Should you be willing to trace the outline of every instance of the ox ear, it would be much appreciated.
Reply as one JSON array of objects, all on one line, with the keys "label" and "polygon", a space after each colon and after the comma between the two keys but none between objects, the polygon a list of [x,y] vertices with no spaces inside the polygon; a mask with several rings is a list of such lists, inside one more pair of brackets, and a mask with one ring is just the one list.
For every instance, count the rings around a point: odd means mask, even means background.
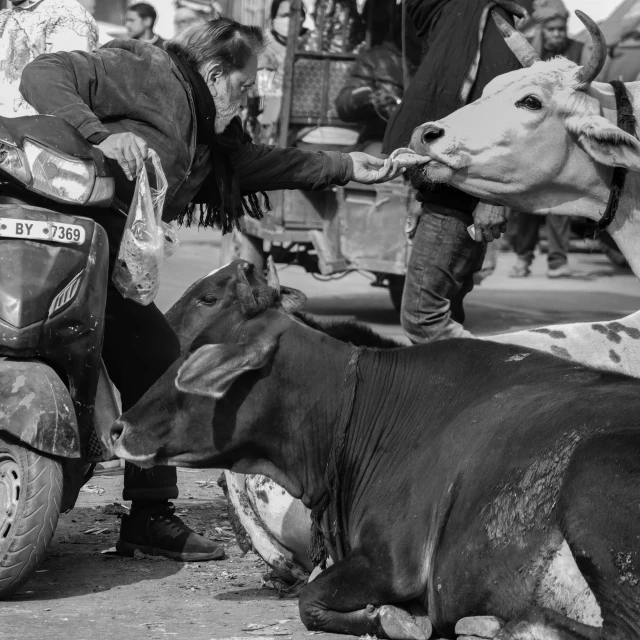
[{"label": "ox ear", "polygon": [[180,367],[175,382],[177,389],[183,392],[220,399],[225,395],[233,383],[246,371],[260,369],[270,363],[278,343],[276,338],[270,337],[261,340],[257,340],[247,343],[223,344],[209,344],[201,347],[191,354]]},{"label": "ox ear", "polygon": [[578,136],[578,143],[586,153],[599,163],[614,167],[622,167],[632,171],[640,171],[640,142],[633,136],[611,123],[604,117],[597,115],[576,118],[574,123],[570,122],[568,124],[570,131]]},{"label": "ox ear", "polygon": [[288,313],[293,313],[303,306],[307,300],[307,296],[301,291],[297,289],[285,286],[280,286],[280,303],[284,311]]}]

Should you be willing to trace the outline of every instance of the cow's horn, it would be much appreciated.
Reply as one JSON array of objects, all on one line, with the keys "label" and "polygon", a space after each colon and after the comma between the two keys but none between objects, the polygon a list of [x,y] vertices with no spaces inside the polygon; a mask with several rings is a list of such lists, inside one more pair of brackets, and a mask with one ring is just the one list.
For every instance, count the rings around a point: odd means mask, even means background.
[{"label": "cow's horn", "polygon": [[253,315],[257,313],[258,309],[258,305],[246,276],[244,263],[237,266],[237,272],[236,289],[237,295],[244,310],[249,315]]},{"label": "cow's horn", "polygon": [[494,21],[506,42],[509,47],[523,67],[529,67],[541,60],[533,48],[523,35],[519,32],[503,18],[494,11],[492,15]]},{"label": "cow's horn", "polygon": [[267,282],[268,286],[275,290],[279,297],[280,294],[280,284],[277,272],[274,261],[271,255],[267,258]]},{"label": "cow's horn", "polygon": [[575,13],[588,30],[592,40],[593,48],[590,58],[584,66],[579,71],[577,77],[578,86],[575,88],[578,90],[584,90],[594,81],[602,69],[606,61],[607,53],[607,46],[605,38],[602,32],[596,23],[587,15],[578,9]]}]

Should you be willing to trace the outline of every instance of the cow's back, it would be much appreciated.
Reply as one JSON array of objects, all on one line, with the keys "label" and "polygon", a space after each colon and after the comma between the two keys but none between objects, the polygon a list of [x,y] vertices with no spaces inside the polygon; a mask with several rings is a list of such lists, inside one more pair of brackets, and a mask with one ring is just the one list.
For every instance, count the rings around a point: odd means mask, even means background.
[{"label": "cow's back", "polygon": [[[519,571],[539,558],[541,549],[552,537],[559,546],[554,508],[568,467],[578,445],[603,434],[629,431],[640,432],[640,382],[625,376],[593,370],[518,346],[492,344],[467,338],[389,352],[366,353],[361,362],[361,376],[347,452],[351,462],[344,486],[350,521],[349,534],[352,545],[377,544],[381,556],[396,566],[416,566],[426,594],[434,600],[425,603],[432,612],[440,603],[463,603],[467,611],[469,598],[480,598],[488,573],[495,571],[502,583],[499,592],[516,604],[534,589],[538,578],[533,566],[525,579]],[[373,539],[378,523],[388,530],[384,540]],[[441,616],[455,618],[456,611],[442,612]]]}]

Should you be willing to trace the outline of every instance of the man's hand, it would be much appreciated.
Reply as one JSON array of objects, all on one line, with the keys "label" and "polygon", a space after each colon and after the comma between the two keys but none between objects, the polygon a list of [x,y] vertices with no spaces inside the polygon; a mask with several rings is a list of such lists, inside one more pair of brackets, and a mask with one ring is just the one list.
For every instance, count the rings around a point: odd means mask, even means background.
[{"label": "man's hand", "polygon": [[494,205],[480,202],[476,207],[473,213],[475,240],[490,242],[501,237],[502,233],[506,232],[506,224],[507,220],[505,207],[498,205]]},{"label": "man's hand", "polygon": [[144,162],[148,157],[148,148],[146,142],[141,138],[131,133],[117,133],[109,136],[99,144],[97,146],[107,158],[116,160],[123,170],[127,178],[131,180],[138,176],[144,166]]},{"label": "man's hand", "polygon": [[401,174],[405,169],[401,166],[397,160],[383,159],[372,156],[362,152],[349,152],[353,162],[353,180],[360,183],[369,184],[385,182],[394,178]]}]

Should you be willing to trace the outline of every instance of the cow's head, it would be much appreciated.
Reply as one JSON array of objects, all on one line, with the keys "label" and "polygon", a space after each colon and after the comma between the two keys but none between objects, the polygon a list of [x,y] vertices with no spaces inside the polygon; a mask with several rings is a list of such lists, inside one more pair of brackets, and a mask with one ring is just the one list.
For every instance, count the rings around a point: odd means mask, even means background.
[{"label": "cow's head", "polygon": [[196,336],[208,325],[215,314],[237,302],[236,297],[236,277],[238,268],[241,264],[250,287],[258,289],[266,284],[279,288],[280,295],[278,299],[285,310],[296,309],[306,302],[306,296],[298,290],[279,285],[273,260],[269,257],[266,279],[251,263],[244,260],[234,260],[202,277],[189,287],[175,304],[170,308],[165,317],[180,340],[181,352],[185,354]]},{"label": "cow's head", "polygon": [[[272,467],[264,450],[282,435],[277,430],[283,422],[281,398],[274,394],[271,367],[283,334],[300,322],[282,309],[291,311],[306,299],[300,292],[278,286],[274,269],[267,283],[260,281],[252,286],[247,277],[248,264],[241,261],[225,287],[223,303],[209,313],[207,327],[195,340],[186,356],[177,361],[131,410],[127,411],[112,427],[116,455],[143,467],[161,465],[215,467],[268,475],[291,491],[296,489]],[[306,377],[302,370],[289,373],[295,378]],[[307,411],[306,407],[294,407],[290,411]]]},{"label": "cow's head", "polygon": [[574,213],[573,207],[580,202],[587,211],[590,205],[607,201],[612,169],[617,166],[640,171],[640,143],[602,115],[604,100],[607,108],[615,110],[615,102],[610,85],[591,86],[606,59],[606,44],[597,24],[580,12],[576,12],[590,32],[594,45],[590,60],[583,68],[561,57],[542,63],[524,37],[498,15],[495,19],[509,45],[525,68],[496,77],[485,89],[482,98],[438,121],[425,123],[414,131],[410,147],[416,152],[430,157],[431,161],[415,172],[413,181],[445,182],[482,199],[497,202],[523,210],[544,213]]}]

